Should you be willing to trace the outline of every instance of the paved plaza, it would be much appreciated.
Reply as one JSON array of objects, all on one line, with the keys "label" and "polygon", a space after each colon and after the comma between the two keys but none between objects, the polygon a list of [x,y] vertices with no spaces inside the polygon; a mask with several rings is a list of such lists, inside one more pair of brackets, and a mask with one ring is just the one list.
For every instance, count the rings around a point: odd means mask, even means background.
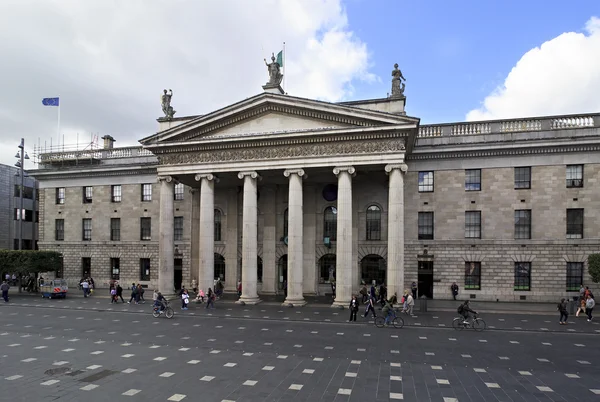
[{"label": "paved plaza", "polygon": [[108,400],[143,401],[332,401],[553,401],[600,400],[600,369],[599,324],[571,316],[569,326],[558,326],[558,317],[546,315],[512,315],[500,313],[483,315],[490,329],[480,333],[469,330],[459,332],[451,329],[452,312],[431,312],[405,318],[406,325],[403,329],[379,328],[360,316],[356,323],[347,323],[347,311],[322,307],[287,308],[273,305],[242,306],[223,302],[212,311],[196,305],[183,312],[176,304],[174,319],[152,318],[150,305],[111,304],[104,298],[53,300],[16,296],[0,308],[0,401],[104,401]]}]

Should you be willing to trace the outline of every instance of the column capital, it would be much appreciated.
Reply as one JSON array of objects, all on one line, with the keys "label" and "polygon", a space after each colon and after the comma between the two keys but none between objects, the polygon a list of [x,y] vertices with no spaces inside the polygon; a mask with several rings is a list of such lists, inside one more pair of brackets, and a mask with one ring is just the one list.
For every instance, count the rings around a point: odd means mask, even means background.
[{"label": "column capital", "polygon": [[306,175],[304,170],[302,169],[286,169],[283,173],[285,177],[289,177],[292,175],[296,174],[302,178],[307,178],[307,175]]},{"label": "column capital", "polygon": [[238,173],[238,178],[240,179],[244,179],[244,177],[249,176],[253,179],[260,179],[261,178],[257,171],[243,171]]},{"label": "column capital", "polygon": [[195,181],[200,181],[204,178],[210,181],[214,180],[217,184],[219,181],[218,177],[212,174],[213,173],[208,173],[206,174],[196,174],[194,178],[195,178]]},{"label": "column capital", "polygon": [[157,182],[160,182],[158,183],[165,181],[163,182],[171,183],[173,180],[172,176],[158,176],[157,178]]},{"label": "column capital", "polygon": [[355,173],[355,168],[352,166],[336,166],[333,170],[333,174],[337,176],[342,172],[347,171],[350,175],[354,175]]},{"label": "column capital", "polygon": [[399,163],[401,164],[389,164],[385,166],[385,170],[386,174],[392,173],[390,172],[395,169],[399,169],[402,173],[406,173],[408,169],[408,168],[407,164],[403,163]]}]

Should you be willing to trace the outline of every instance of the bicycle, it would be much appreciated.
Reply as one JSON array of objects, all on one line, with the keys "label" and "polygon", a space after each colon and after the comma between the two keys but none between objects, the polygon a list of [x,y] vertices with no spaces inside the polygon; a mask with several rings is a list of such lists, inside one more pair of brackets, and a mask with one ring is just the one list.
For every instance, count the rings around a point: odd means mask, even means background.
[{"label": "bicycle", "polygon": [[168,300],[164,300],[164,307],[162,311],[160,310],[160,306],[155,306],[154,305],[152,314],[154,318],[158,318],[163,312],[165,316],[168,320],[169,319],[173,318],[174,314],[174,310],[170,307]]},{"label": "bicycle", "polygon": [[[395,328],[402,328],[404,325],[404,320],[396,315],[396,311],[395,309],[390,311],[390,319],[388,322],[392,324]],[[381,328],[385,326],[385,317],[379,316],[378,315],[375,319],[374,323],[376,327]]]},{"label": "bicycle", "polygon": [[473,317],[470,317],[465,320],[462,316],[458,317],[453,320],[452,325],[455,330],[462,330],[466,328],[471,328],[478,332],[482,331],[486,328],[486,324],[483,319],[479,318],[477,314],[474,314]]}]

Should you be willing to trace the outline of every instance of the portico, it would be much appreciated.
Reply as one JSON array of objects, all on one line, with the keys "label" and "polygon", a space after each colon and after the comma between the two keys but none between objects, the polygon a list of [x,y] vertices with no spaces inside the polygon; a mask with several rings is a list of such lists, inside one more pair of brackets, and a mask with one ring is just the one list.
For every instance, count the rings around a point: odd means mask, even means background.
[{"label": "portico", "polygon": [[[305,304],[303,294],[320,292],[316,271],[318,249],[325,248],[335,256],[335,305],[346,305],[360,284],[357,248],[358,227],[357,192],[365,191],[353,183],[359,174],[366,183],[377,177],[383,186],[387,182],[388,202],[381,207],[387,212],[387,292],[400,294],[404,287],[404,239],[403,175],[407,169],[403,159],[407,148],[413,143],[419,119],[371,109],[382,105],[388,109],[404,99],[382,99],[379,106],[372,101],[351,105],[333,104],[266,92],[205,116],[160,121],[162,131],[140,142],[159,158],[158,174],[161,185],[159,290],[168,292],[172,288],[173,254],[173,205],[171,201],[175,182],[200,189],[199,223],[198,244],[191,244],[199,249],[198,267],[192,267],[192,274],[198,278],[199,287],[205,290],[213,286],[216,248],[225,249],[227,272],[226,286],[231,290],[240,279],[242,286],[241,303],[259,304],[258,273],[261,269],[262,291],[268,293],[277,292],[279,287],[286,295],[285,303],[297,306]],[[336,187],[335,195],[324,201],[335,209],[335,240],[323,235],[315,218],[323,213],[315,208],[324,202],[315,196],[327,183]],[[215,241],[215,211],[224,201],[228,212],[225,245]],[[285,254],[287,263],[284,272],[275,272],[279,261]],[[276,227],[283,216],[285,236],[278,237]],[[231,266],[236,255],[241,261],[241,274]],[[275,192],[286,202],[282,205],[276,200]],[[230,209],[230,201],[238,206]]]}]

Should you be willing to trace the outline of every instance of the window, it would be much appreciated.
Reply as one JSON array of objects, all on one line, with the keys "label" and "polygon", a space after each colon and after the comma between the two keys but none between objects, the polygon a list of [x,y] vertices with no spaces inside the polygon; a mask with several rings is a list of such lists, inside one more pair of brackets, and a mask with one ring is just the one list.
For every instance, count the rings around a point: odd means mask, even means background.
[{"label": "window", "polygon": [[567,224],[566,233],[568,239],[583,239],[583,231],[584,209],[567,209]]},{"label": "window", "polygon": [[[25,186],[24,189],[23,194],[23,198],[26,199],[33,199],[33,189],[34,188]],[[15,185],[14,188],[14,197],[20,197],[20,185]]]},{"label": "window", "polygon": [[288,210],[287,208],[284,212],[283,216],[284,220],[283,225],[283,236],[284,238],[288,236]]},{"label": "window", "polygon": [[336,241],[337,237],[337,207],[330,206],[325,209],[324,214],[324,238],[329,238],[330,241]]},{"label": "window", "polygon": [[121,185],[112,185],[111,188],[111,202],[118,203],[116,202],[121,202],[122,198],[122,190]]},{"label": "window", "polygon": [[224,257],[220,254],[216,253],[214,253],[214,279],[220,279],[221,281],[225,281],[225,275],[226,271],[225,267],[225,261]]},{"label": "window", "polygon": [[515,226],[515,239],[531,239],[531,210],[515,210],[514,218]]},{"label": "window", "polygon": [[120,235],[120,218],[111,218],[110,225],[110,240],[113,241],[119,241],[121,240]]},{"label": "window", "polygon": [[140,261],[140,280],[143,281],[149,281],[150,279],[150,259],[148,258],[141,258]]},{"label": "window", "polygon": [[531,189],[531,167],[515,167],[514,170],[514,189]]},{"label": "window", "polygon": [[120,280],[120,259],[118,258],[110,258],[111,270],[111,279],[116,280]]},{"label": "window", "polygon": [[85,241],[91,241],[92,239],[92,219],[88,218],[84,218],[86,219],[82,219],[82,240]]},{"label": "window", "polygon": [[222,240],[221,231],[221,227],[222,227],[221,223],[221,219],[222,215],[220,210],[216,209],[214,211],[214,241],[220,241]]},{"label": "window", "polygon": [[424,171],[422,172],[418,172],[418,192],[434,192],[434,171]]},{"label": "window", "polygon": [[481,238],[481,211],[465,211],[465,238]]},{"label": "window", "polygon": [[82,278],[87,278],[91,277],[91,258],[89,257],[82,257],[81,262]]},{"label": "window", "polygon": [[143,240],[151,240],[151,218],[147,217],[143,217],[141,218],[140,219],[140,239]]},{"label": "window", "polygon": [[481,191],[481,169],[466,169],[465,172],[465,191]]},{"label": "window", "polygon": [[531,281],[531,262],[515,262],[514,269],[514,291],[530,291]]},{"label": "window", "polygon": [[379,284],[385,283],[387,270],[386,269],[386,262],[384,258],[375,254],[371,254],[366,256],[362,259],[360,263],[361,269],[361,281],[367,284],[370,284],[374,281]]},{"label": "window", "polygon": [[56,188],[56,204],[61,204],[61,205],[65,203],[65,188],[63,187],[59,188]]},{"label": "window", "polygon": [[381,240],[381,211],[379,207],[375,205],[372,205],[367,208],[366,217],[366,240]]},{"label": "window", "polygon": [[64,219],[55,219],[55,240],[58,241],[64,241]]},{"label": "window", "polygon": [[434,212],[418,212],[418,240],[434,240]]},{"label": "window", "polygon": [[184,185],[181,183],[177,183],[174,187],[174,200],[183,200],[184,198]]},{"label": "window", "polygon": [[481,290],[481,262],[465,262],[465,280],[464,285],[466,290]]},{"label": "window", "polygon": [[152,184],[142,184],[141,191],[141,201],[146,202],[152,201]]},{"label": "window", "polygon": [[183,239],[183,226],[184,222],[183,221],[183,217],[179,216],[178,217],[174,217],[174,240],[177,241],[182,241]]},{"label": "window", "polygon": [[567,262],[566,283],[566,290],[569,291],[579,291],[579,290],[583,283],[583,262]]},{"label": "window", "polygon": [[319,283],[328,283],[335,282],[336,274],[336,254],[327,254],[322,256],[319,260],[319,270],[320,274]]},{"label": "window", "polygon": [[583,187],[583,165],[566,165],[566,188],[576,188]]},{"label": "window", "polygon": [[83,204],[92,203],[93,189],[94,188],[90,186],[86,186],[84,187],[83,188]]}]

